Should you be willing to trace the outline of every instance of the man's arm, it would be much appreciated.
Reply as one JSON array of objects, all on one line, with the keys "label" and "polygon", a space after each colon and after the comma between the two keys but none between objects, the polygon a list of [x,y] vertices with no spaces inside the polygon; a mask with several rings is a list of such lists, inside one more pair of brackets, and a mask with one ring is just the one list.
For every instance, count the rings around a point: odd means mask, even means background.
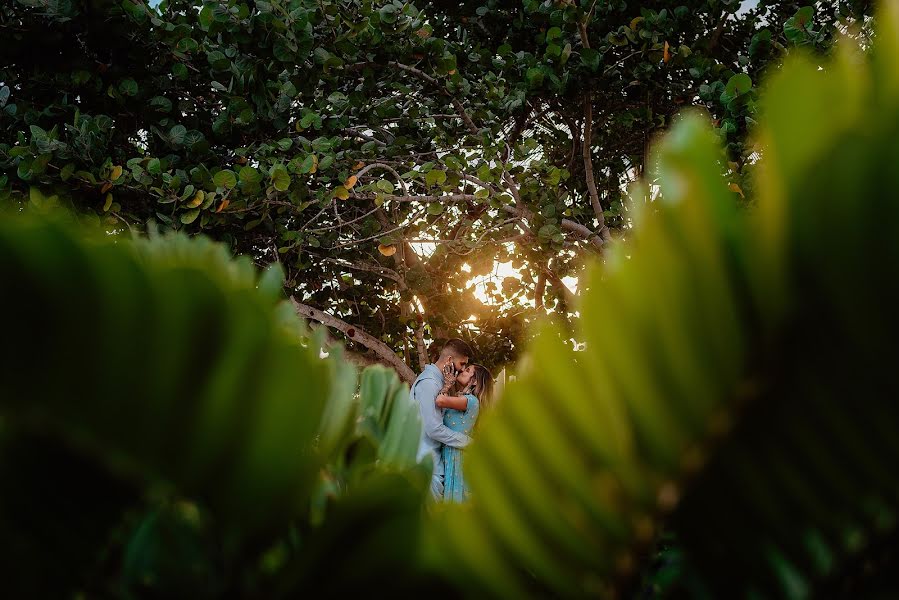
[{"label": "man's arm", "polygon": [[418,402],[424,430],[427,436],[434,440],[454,448],[463,448],[470,443],[471,438],[463,433],[454,431],[444,425],[441,412],[436,405],[436,398],[442,386],[440,382],[429,379],[424,379],[418,383],[415,389],[415,395]]}]

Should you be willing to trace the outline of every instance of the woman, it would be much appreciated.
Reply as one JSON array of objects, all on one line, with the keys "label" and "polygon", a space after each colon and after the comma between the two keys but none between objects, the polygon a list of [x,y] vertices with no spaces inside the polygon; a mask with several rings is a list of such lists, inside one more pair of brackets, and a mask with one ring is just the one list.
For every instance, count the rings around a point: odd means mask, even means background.
[{"label": "woman", "polygon": [[[436,400],[436,406],[446,409],[444,416],[444,424],[451,429],[470,435],[477,421],[481,406],[489,407],[493,386],[493,377],[483,365],[473,364],[463,369],[456,377],[457,388],[463,390],[460,395],[439,394]],[[444,483],[444,501],[461,502],[467,498],[468,492],[463,478],[462,463],[462,449],[444,446],[442,452],[445,476]]]}]

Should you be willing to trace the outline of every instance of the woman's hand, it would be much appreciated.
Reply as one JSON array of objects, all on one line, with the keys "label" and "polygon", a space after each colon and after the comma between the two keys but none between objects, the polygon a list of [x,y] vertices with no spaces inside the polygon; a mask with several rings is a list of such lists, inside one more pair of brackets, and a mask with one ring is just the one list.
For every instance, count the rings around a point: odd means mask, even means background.
[{"label": "woman's hand", "polygon": [[443,375],[443,380],[444,384],[440,393],[443,394],[447,392],[456,382],[456,374],[451,361],[444,366],[442,371]]}]

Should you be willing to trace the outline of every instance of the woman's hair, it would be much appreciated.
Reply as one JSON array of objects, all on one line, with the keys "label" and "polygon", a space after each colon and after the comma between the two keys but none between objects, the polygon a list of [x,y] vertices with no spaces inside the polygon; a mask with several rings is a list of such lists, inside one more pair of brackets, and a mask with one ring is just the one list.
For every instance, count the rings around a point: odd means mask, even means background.
[{"label": "woman's hair", "polygon": [[487,368],[479,364],[473,364],[474,372],[472,379],[469,384],[473,389],[472,394],[477,397],[483,409],[489,407],[493,399],[492,397],[494,382],[492,375]]}]

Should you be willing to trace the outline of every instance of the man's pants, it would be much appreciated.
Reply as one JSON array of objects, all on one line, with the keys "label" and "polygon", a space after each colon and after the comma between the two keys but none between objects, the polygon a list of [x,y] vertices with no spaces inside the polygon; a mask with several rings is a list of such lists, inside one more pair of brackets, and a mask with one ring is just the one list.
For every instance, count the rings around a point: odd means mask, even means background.
[{"label": "man's pants", "polygon": [[432,477],[430,489],[431,489],[431,493],[435,500],[442,500],[444,491],[444,478],[443,474],[437,474],[435,473]]}]

